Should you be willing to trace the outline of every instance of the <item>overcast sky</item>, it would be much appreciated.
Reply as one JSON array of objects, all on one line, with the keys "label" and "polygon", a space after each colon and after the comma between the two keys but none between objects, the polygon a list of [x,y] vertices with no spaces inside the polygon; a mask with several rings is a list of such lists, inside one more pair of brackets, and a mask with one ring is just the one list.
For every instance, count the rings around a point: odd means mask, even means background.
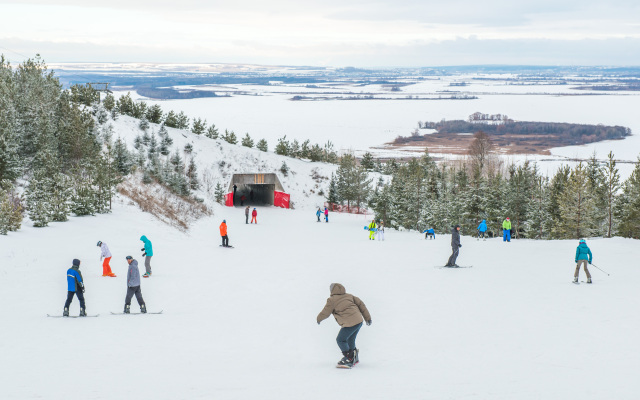
[{"label": "overcast sky", "polygon": [[20,54],[31,56],[39,52],[47,62],[169,62],[173,63],[208,62],[334,66],[368,66],[373,67],[491,64],[588,65],[640,65],[640,0],[392,0],[330,0],[311,2],[300,0],[224,0],[112,0],[99,2],[88,0],[0,0],[0,52],[14,62],[22,61]]}]

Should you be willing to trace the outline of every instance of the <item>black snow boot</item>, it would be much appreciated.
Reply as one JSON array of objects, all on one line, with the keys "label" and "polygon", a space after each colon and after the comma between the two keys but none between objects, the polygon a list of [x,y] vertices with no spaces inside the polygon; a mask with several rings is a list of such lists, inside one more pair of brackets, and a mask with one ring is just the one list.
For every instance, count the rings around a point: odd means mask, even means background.
[{"label": "black snow boot", "polygon": [[353,356],[353,351],[343,351],[343,357],[339,363],[338,363],[337,367],[342,368],[351,368],[353,365],[353,360],[354,354]]},{"label": "black snow boot", "polygon": [[80,308],[80,312],[79,316],[82,317],[86,317],[86,312],[84,308]]},{"label": "black snow boot", "polygon": [[130,312],[130,305],[125,305],[124,312],[125,314],[129,314]]},{"label": "black snow boot", "polygon": [[592,282],[591,278],[588,278],[587,281],[588,284],[591,284]]},{"label": "black snow boot", "polygon": [[68,317],[69,315],[69,310],[68,308],[64,308],[63,315],[64,317]]},{"label": "black snow boot", "polygon": [[147,313],[146,305],[145,304],[141,304],[143,305],[140,305],[140,309],[141,313]]}]

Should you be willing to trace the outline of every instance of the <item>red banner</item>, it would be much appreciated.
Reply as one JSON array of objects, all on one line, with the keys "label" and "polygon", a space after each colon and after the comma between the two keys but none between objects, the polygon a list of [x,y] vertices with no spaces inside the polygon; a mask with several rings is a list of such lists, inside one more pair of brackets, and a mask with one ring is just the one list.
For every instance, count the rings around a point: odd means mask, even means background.
[{"label": "red banner", "polygon": [[225,195],[225,205],[231,207],[233,207],[234,206],[233,201],[233,193],[229,193]]},{"label": "red banner", "polygon": [[290,195],[283,192],[275,191],[274,192],[274,206],[285,208],[290,208]]}]

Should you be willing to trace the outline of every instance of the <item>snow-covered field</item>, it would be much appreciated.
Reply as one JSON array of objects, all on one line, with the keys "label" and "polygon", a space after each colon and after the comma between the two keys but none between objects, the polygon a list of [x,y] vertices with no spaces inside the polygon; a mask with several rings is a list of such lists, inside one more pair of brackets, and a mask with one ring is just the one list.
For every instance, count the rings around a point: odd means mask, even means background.
[{"label": "snow-covered field", "polygon": [[[427,242],[417,233],[387,231],[386,242],[368,241],[364,216],[330,214],[330,223],[317,223],[312,211],[259,208],[258,225],[245,225],[242,209],[216,207],[214,216],[199,221],[187,234],[173,230],[121,200],[116,203],[112,214],[78,218],[43,229],[28,227],[0,239],[2,326],[0,330],[0,399],[320,399],[350,397],[373,399],[637,399],[640,388],[637,378],[640,356],[637,284],[640,274],[634,255],[640,250],[640,242],[621,238],[589,240],[595,264],[611,273],[610,277],[591,267],[594,284],[571,284],[576,241],[478,241],[464,235],[459,263],[474,268],[454,270],[433,268],[445,263],[450,251],[448,235]],[[373,317],[372,327],[362,327],[358,340],[362,362],[351,371],[334,368],[341,355],[334,340],[339,328],[332,318],[317,326],[314,318],[324,305],[332,282],[339,282],[366,303]],[[122,310],[126,288],[126,255],[140,256],[140,235],[146,234],[154,244],[153,277],[142,281],[142,292],[150,311],[164,310],[163,315],[109,315]],[[46,313],[61,314],[66,294],[66,271],[74,257],[81,259],[89,314],[100,313],[98,318],[75,319],[47,318]],[[118,278],[103,278],[96,241],[106,241],[113,252],[112,267]],[[231,249],[219,248],[218,225],[223,218],[228,221]],[[74,299],[72,314],[78,313],[78,301]]]}]

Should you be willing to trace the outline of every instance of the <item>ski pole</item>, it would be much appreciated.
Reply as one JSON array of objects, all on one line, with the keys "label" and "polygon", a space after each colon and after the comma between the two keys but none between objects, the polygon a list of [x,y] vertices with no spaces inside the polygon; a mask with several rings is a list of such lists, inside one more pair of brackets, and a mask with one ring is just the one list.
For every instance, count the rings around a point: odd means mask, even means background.
[{"label": "ski pole", "polygon": [[594,264],[592,263],[591,265],[596,268],[603,272],[604,273],[608,276],[610,276],[610,274],[598,267]]}]

